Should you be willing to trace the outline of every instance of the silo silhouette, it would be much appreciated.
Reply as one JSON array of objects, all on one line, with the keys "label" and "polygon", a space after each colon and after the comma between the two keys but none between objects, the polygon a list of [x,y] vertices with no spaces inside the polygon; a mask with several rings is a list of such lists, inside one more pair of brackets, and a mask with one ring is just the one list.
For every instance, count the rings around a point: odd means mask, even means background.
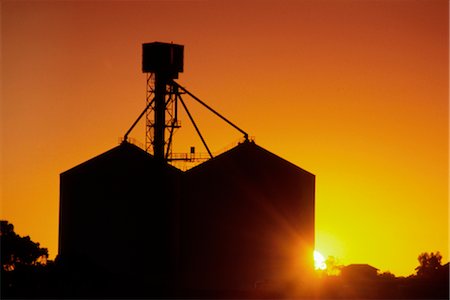
[{"label": "silo silhouette", "polygon": [[192,288],[204,289],[233,290],[251,289],[261,283],[280,288],[282,284],[297,281],[301,276],[310,276],[313,269],[312,255],[314,247],[314,206],[315,176],[251,142],[244,142],[236,147],[186,172],[183,184],[183,199],[181,203],[181,261],[183,273],[183,283]]},{"label": "silo silhouette", "polygon": [[98,278],[91,278],[93,282],[80,278],[78,283],[68,282],[76,290],[82,289],[79,285],[86,284],[87,292],[96,291],[107,291],[110,298],[122,287],[127,291],[132,285],[136,293],[142,285],[146,289],[166,289],[167,284],[172,283],[177,251],[175,242],[177,221],[176,216],[179,188],[182,172],[168,164],[162,163],[138,147],[128,143],[124,143],[65,172],[60,175],[60,199],[59,256],[70,276],[84,276],[92,273]]},{"label": "silo silhouette", "polygon": [[[150,72],[147,77],[147,106],[125,135],[120,145],[65,172],[60,175],[60,203],[59,258],[64,269],[67,297],[205,297],[243,297],[258,289],[269,292],[282,291],[289,283],[294,285],[309,279],[313,269],[315,176],[250,141],[247,133],[174,81],[183,70],[183,46],[174,44],[144,43],[143,72]],[[245,141],[230,150],[215,157],[211,153],[187,109],[181,95],[188,94],[234,128],[244,134]],[[177,113],[177,100],[185,108],[211,159],[185,172],[170,165],[172,157],[171,143],[174,129],[179,128]],[[145,150],[128,143],[128,135],[146,113],[147,140]],[[168,106],[171,102],[175,107],[174,113],[168,113]],[[154,120],[150,119],[149,108],[154,114]]]}]

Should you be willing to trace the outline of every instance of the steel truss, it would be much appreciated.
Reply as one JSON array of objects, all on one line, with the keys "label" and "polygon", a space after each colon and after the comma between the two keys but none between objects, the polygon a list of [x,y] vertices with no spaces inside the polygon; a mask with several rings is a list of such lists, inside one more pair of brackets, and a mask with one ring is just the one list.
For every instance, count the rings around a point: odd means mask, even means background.
[{"label": "steel truss", "polygon": [[[166,162],[175,161],[196,161],[201,158],[193,155],[172,153],[173,140],[173,136],[176,130],[182,126],[178,118],[178,102],[181,102],[182,106],[189,118],[204,146],[207,152],[209,157],[202,156],[201,160],[214,157],[208,146],[200,130],[181,95],[186,94],[206,108],[224,121],[243,134],[245,141],[248,141],[248,134],[197,97],[190,92],[185,88],[173,80],[169,80],[165,86],[164,96],[165,108],[165,115],[166,119],[164,125],[164,129],[167,133],[168,138],[164,142],[164,158]],[[128,142],[128,135],[133,129],[145,113],[146,119],[146,130],[145,151],[154,154],[155,140],[155,73],[147,73],[146,102],[146,106],[144,110],[126,133],[123,140],[124,142]]]}]

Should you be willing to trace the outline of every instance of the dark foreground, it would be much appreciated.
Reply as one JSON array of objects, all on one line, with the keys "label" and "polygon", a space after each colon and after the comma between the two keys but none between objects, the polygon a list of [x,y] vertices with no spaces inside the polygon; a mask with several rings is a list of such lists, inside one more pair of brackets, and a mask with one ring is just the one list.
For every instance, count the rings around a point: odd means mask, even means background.
[{"label": "dark foreground", "polygon": [[328,276],[318,277],[302,283],[275,284],[271,282],[262,282],[244,290],[192,290],[152,285],[140,282],[136,279],[120,279],[92,273],[87,269],[85,274],[66,274],[56,265],[50,265],[43,267],[27,267],[19,268],[13,271],[2,271],[1,278],[1,299],[140,299],[144,298],[169,299],[299,299],[449,299],[449,274],[448,264],[430,276],[411,276],[406,278],[380,275],[373,278],[346,278],[342,276]]}]

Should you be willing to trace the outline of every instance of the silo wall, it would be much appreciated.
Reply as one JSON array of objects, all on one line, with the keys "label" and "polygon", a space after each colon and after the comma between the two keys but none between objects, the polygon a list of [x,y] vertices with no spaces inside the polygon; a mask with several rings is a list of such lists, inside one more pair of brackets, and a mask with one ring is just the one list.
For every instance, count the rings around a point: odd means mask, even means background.
[{"label": "silo wall", "polygon": [[314,206],[315,176],[250,142],[246,142],[227,152],[188,171],[183,182],[183,194],[180,232],[181,242],[181,282],[184,287],[203,290],[248,290],[260,286],[271,286],[279,288],[310,275],[313,269],[314,229]]},{"label": "silo wall", "polygon": [[[177,225],[177,206],[179,202],[179,183],[182,172],[168,165],[156,163],[153,158],[144,151],[130,144],[123,144],[60,175],[60,212],[59,255],[72,276],[96,272],[106,278],[92,278],[97,283],[87,283],[95,286],[86,286],[87,290],[96,290],[95,285],[103,282],[114,285],[110,289],[138,287],[163,289],[175,280],[178,250]],[[82,270],[79,266],[88,266],[91,270]]]}]

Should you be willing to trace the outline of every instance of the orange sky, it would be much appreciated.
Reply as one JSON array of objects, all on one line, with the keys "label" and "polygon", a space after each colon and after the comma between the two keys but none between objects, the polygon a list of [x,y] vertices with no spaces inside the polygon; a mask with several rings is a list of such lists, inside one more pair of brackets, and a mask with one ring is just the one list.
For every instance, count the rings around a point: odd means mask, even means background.
[{"label": "orange sky", "polygon": [[[391,0],[210,1],[1,1],[2,88],[1,107],[1,218],[11,221],[20,235],[28,235],[49,249],[53,258],[57,250],[59,195],[59,173],[115,146],[142,109],[145,102],[145,76],[141,72],[141,43],[154,41],[173,42],[185,45],[185,72],[180,75],[179,82],[255,137],[257,144],[317,175],[316,216],[316,249],[326,255],[334,255],[343,263],[368,263],[384,271],[388,270],[397,275],[413,274],[419,252],[440,251],[448,262],[448,0]],[[213,151],[217,151],[242,137],[191,103],[193,112],[205,137]],[[186,128],[176,134],[175,151],[186,152],[191,144],[202,149],[185,116],[182,121]],[[131,135],[144,142],[143,124]]]}]

